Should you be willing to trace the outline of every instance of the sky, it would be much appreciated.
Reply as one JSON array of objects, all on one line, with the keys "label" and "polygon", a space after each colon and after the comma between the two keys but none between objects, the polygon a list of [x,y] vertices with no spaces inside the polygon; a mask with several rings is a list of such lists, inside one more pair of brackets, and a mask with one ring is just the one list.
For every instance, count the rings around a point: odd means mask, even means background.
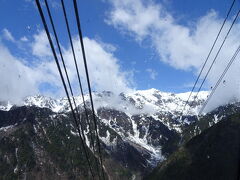
[{"label": "sky", "polygon": [[[190,91],[197,76],[231,4],[232,0],[200,0],[196,1],[188,0],[94,0],[87,1],[78,0],[80,16],[90,75],[91,83],[95,91],[109,90],[117,93],[130,91],[136,89],[144,89],[155,88],[163,91],[176,93]],[[59,76],[42,24],[37,8],[34,0],[0,0],[0,93],[0,100],[18,101],[27,96],[37,94],[42,94],[56,97],[65,96]],[[77,77],[65,24],[60,0],[49,0],[51,10],[71,80],[76,94],[79,92]],[[240,34],[239,29],[240,25],[238,20],[212,69],[203,89],[208,90],[214,85],[229,60],[238,46]],[[239,97],[239,64],[237,60],[225,79],[227,83],[222,85],[215,98],[220,104]],[[83,86],[86,87],[85,74],[83,67],[72,1],[65,1],[73,39],[78,61],[80,73],[83,81]],[[230,25],[240,6],[239,0],[237,1],[216,46],[219,47]],[[216,47],[210,59],[212,60],[217,51]],[[43,8],[46,15],[45,5],[42,1]]]}]

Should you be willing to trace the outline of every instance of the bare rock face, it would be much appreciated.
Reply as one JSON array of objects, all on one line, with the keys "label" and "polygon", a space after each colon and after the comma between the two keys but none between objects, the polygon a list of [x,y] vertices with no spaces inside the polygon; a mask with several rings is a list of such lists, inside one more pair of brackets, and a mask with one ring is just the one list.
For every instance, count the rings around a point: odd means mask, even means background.
[{"label": "bare rock face", "polygon": [[[99,135],[103,152],[105,169],[108,177],[114,179],[129,179],[133,178],[138,179],[148,174],[157,164],[162,162],[175,152],[181,143],[197,134],[197,129],[204,129],[195,114],[197,110],[207,96],[207,92],[201,92],[200,97],[197,101],[188,105],[189,111],[184,112],[183,121],[180,120],[179,115],[182,109],[180,107],[187,101],[188,93],[176,94],[161,92],[155,89],[151,89],[144,91],[138,91],[116,95],[108,91],[93,94],[97,122]],[[15,106],[9,102],[7,103],[0,103],[0,177],[13,179],[17,177],[36,179],[84,179],[91,178],[84,155],[80,146],[79,138],[73,121],[68,102],[66,98],[58,99],[54,99],[38,95],[26,98],[22,104],[24,106]],[[86,137],[85,140],[94,167],[94,156],[92,152],[91,134],[93,125],[88,125],[85,114],[81,97],[76,97],[77,104],[81,117],[82,128]],[[89,96],[86,94],[87,113],[92,124],[93,122],[92,113],[89,104]],[[209,117],[208,122],[214,122],[214,114]],[[93,172],[97,174],[96,165]]]}]

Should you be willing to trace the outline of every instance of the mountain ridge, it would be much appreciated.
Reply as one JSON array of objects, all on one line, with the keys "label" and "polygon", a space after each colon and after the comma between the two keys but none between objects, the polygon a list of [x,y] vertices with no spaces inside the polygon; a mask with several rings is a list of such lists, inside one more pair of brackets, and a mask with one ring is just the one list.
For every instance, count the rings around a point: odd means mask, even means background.
[{"label": "mountain ridge", "polygon": [[[93,92],[94,103],[97,110],[100,107],[106,107],[115,109],[127,112],[124,110],[131,111],[131,109],[125,109],[130,105],[134,105],[132,111],[137,114],[145,110],[145,112],[153,113],[155,112],[150,110],[151,108],[157,111],[157,106],[161,106],[162,109],[166,111],[171,112],[175,110],[180,113],[181,107],[186,102],[190,92],[180,93],[163,92],[153,88],[146,90],[138,90],[127,93],[114,94],[113,92],[108,91],[104,91],[99,93],[97,92]],[[32,106],[34,105],[38,107],[45,107],[50,109],[55,112],[61,112],[66,110],[69,111],[68,102],[66,98],[55,99],[47,96],[41,95],[35,95],[33,96],[29,96],[23,99],[23,101],[17,105],[8,101],[6,102],[4,101],[0,102],[0,110],[8,111],[11,107],[16,106]],[[197,106],[192,106],[199,108],[200,103],[207,98],[208,91],[200,91],[197,102]],[[82,100],[81,96],[74,96],[77,106],[82,105]],[[191,106],[190,112],[184,113],[189,114],[197,114],[197,108],[193,109]],[[87,93],[84,97],[87,102],[89,101],[89,96]],[[191,97],[189,102],[191,103],[196,93],[193,93]],[[189,109],[189,104],[187,104],[186,109]],[[124,100],[128,102],[128,104],[124,104]],[[172,101],[165,103],[164,100],[167,101]],[[123,107],[119,107],[120,104]],[[159,101],[161,98],[162,102]]]},{"label": "mountain ridge", "polygon": [[183,180],[188,180],[193,179],[200,180],[216,179],[220,180],[231,179],[239,179],[240,175],[240,132],[240,115],[239,111],[231,115],[226,116],[219,122],[191,139],[187,142],[175,152],[165,161],[161,164],[148,176],[144,179],[158,180],[156,179],[168,180],[172,180],[176,179]]},{"label": "mountain ridge", "polygon": [[[152,89],[145,91],[137,91],[131,94],[126,94],[122,93],[116,96],[111,92],[107,91],[100,93],[94,93],[95,113],[97,119],[99,136],[107,161],[117,163],[127,177],[142,177],[147,174],[159,163],[167,159],[169,155],[176,151],[181,144],[199,134],[204,130],[215,124],[222,119],[221,114],[227,114],[223,112],[233,113],[239,109],[240,105],[230,105],[216,110],[206,115],[202,121],[194,113],[201,105],[204,101],[204,98],[193,103],[190,100],[192,111],[188,114],[183,115],[183,122],[179,117],[180,111],[174,111],[178,103],[183,104],[185,103],[189,94],[185,93],[179,95],[175,95],[171,93],[165,93]],[[55,100],[50,98],[44,98],[43,96],[29,97],[26,106],[13,106],[8,110],[0,111],[5,124],[0,123],[0,134],[7,137],[18,127],[25,123],[29,115],[24,116],[24,113],[32,112],[34,117],[33,121],[38,123],[31,126],[31,131],[37,132],[42,126],[46,129],[49,126],[53,128],[64,121],[66,124],[64,130],[68,137],[72,136],[77,137],[78,135],[74,128],[74,124],[67,122],[72,119],[70,110],[66,99],[63,100],[60,108],[53,107]],[[83,130],[86,137],[87,148],[91,148],[90,139],[90,129],[86,121],[84,110],[81,103],[80,97],[77,98],[80,115],[83,125]],[[87,111],[92,122],[92,116],[91,109],[89,105],[89,100],[86,94]],[[37,112],[44,112],[44,117],[50,120],[45,121],[41,114]],[[207,98],[207,92],[203,92],[204,97]],[[45,136],[50,136],[45,129],[43,133],[46,131]],[[37,109],[36,113],[30,109]],[[113,165],[106,165],[109,169]],[[3,114],[12,114],[10,117]],[[16,117],[14,122],[11,116]],[[44,122],[38,122],[41,118]],[[233,111],[226,110],[227,107]],[[154,110],[149,111],[149,107]],[[112,107],[110,103],[115,104]],[[17,113],[20,113],[19,119]],[[120,177],[115,174],[114,177]],[[59,111],[52,111],[57,109]]]}]

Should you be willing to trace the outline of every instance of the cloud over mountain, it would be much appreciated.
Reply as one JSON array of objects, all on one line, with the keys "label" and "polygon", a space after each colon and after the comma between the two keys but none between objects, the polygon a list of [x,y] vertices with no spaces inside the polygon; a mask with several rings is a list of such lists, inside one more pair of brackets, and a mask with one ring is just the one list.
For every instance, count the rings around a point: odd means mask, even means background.
[{"label": "cloud over mountain", "polygon": [[[173,15],[165,9],[163,5],[154,1],[132,0],[121,1],[119,0],[109,0],[111,7],[107,17],[106,18],[106,23],[114,27],[123,33],[128,35],[136,40],[136,42],[141,42],[146,40],[150,41],[151,47],[157,52],[160,61],[168,64],[176,69],[187,71],[193,71],[196,75],[200,70],[202,65],[207,56],[221,26],[223,20],[216,11],[212,10],[198,19],[198,21],[186,23],[192,26],[180,24]],[[238,40],[240,37],[239,29],[240,25],[238,22],[233,28],[215,64],[207,80],[207,85],[209,88],[214,85],[230,59],[233,55],[239,44]],[[212,104],[210,108],[227,102],[233,99],[239,99],[239,76],[240,74],[238,70],[240,66],[237,61],[231,68],[225,79],[227,84],[222,84],[216,94]],[[233,19],[233,17],[227,21],[222,33],[216,46],[203,73],[204,76],[208,67],[209,67],[229,28]],[[231,16],[236,16],[233,12]]]},{"label": "cloud over mountain", "polygon": [[[47,94],[53,96],[63,96],[64,94],[58,71],[51,52],[45,32],[42,30],[33,35],[32,41],[25,41],[23,46],[27,52],[26,53],[31,57],[31,61],[20,58],[16,56],[5,46],[4,41],[1,41],[0,46],[0,67],[1,69],[0,74],[2,78],[0,88],[1,93],[0,100],[20,101],[21,98],[38,93]],[[122,71],[118,63],[118,60],[105,44],[97,42],[96,40],[85,37],[84,40],[90,77],[93,89],[98,91],[109,90],[118,93],[129,90],[131,85],[131,73]],[[77,76],[70,45],[67,45],[63,50],[63,56],[64,56],[71,81],[76,92],[79,92]],[[80,48],[79,40],[75,36],[74,41],[74,45],[77,57],[77,61],[79,65],[79,70],[84,86],[87,87],[85,83],[85,73]],[[2,32],[5,39],[17,46],[21,40],[17,40],[11,41],[15,39],[11,34],[9,30],[6,29]]]}]

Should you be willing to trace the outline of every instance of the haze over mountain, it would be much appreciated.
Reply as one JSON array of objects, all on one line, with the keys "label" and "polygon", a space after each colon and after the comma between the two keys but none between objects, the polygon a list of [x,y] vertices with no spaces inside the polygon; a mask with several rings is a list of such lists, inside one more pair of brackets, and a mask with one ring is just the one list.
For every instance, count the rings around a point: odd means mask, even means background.
[{"label": "haze over mountain", "polygon": [[[191,100],[184,114],[182,121],[179,117],[181,109],[176,109],[178,104],[185,104],[189,93],[174,94],[162,92],[155,89],[150,89],[143,91],[136,91],[132,93],[115,95],[111,92],[94,93],[94,98],[96,114],[100,139],[104,153],[104,165],[110,177],[127,179],[135,177],[139,179],[148,174],[159,163],[167,159],[171,154],[177,150],[179,145],[198,134],[205,129],[215,124],[222,118],[220,109],[210,114],[208,120],[202,125],[203,120],[199,120],[196,116],[197,111],[207,97],[208,92],[201,92],[199,97],[202,98],[192,103]],[[49,166],[49,162],[53,163],[50,167],[50,177],[55,178],[71,177],[69,176],[80,177],[70,168],[65,167],[58,163],[68,162],[70,157],[74,150],[67,153],[65,148],[69,146],[76,147],[72,143],[76,141],[78,136],[75,128],[72,122],[72,118],[68,103],[65,98],[56,100],[51,98],[38,95],[25,98],[22,106],[15,106],[9,103],[1,103],[0,120],[0,135],[3,146],[0,150],[3,155],[1,161],[4,166],[0,166],[0,169],[7,169],[0,175],[3,177],[23,177],[24,172],[26,176],[35,178],[44,177],[47,172],[44,168],[44,164]],[[78,108],[80,109],[84,132],[86,136],[86,143],[91,150],[90,132],[86,120],[82,105],[82,101],[80,97],[76,97]],[[31,164],[24,159],[18,160],[18,153],[22,155],[26,153],[31,154]],[[29,136],[30,132],[31,139],[19,139],[18,137],[22,137]],[[87,106],[89,107],[89,102],[88,95],[86,95]],[[59,157],[60,153],[64,153],[60,161]],[[76,158],[84,158],[75,153]],[[116,170],[111,169],[114,162]],[[88,173],[82,169],[81,173]],[[55,151],[60,148],[59,154]],[[58,175],[54,174],[57,170]],[[58,144],[62,141],[62,145]],[[119,174],[120,170],[123,174]],[[234,112],[229,111],[230,114]],[[18,141],[13,140],[17,138]]]}]

